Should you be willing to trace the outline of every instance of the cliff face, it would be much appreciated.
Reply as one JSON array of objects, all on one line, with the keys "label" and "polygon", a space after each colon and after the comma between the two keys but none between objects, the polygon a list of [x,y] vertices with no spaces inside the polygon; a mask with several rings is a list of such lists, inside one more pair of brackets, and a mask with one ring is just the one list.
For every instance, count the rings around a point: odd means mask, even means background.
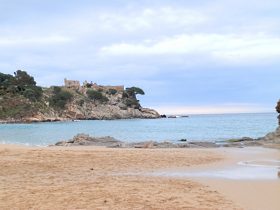
[{"label": "cliff face", "polygon": [[15,72],[15,76],[0,73],[0,122],[35,122],[50,121],[73,120],[81,120],[94,119],[98,120],[105,119],[118,119],[141,118],[158,118],[161,116],[154,110],[142,107],[136,97],[139,94],[144,95],[144,91],[142,89],[135,87],[125,89],[123,88],[113,88],[116,86],[98,86],[96,87],[91,84],[87,84],[82,86],[66,87],[59,87],[43,88],[36,86],[35,79],[25,72],[20,70]]},{"label": "cliff face", "polygon": [[279,126],[280,124],[280,100],[279,100],[276,107],[276,111],[279,113],[278,120]]},{"label": "cliff face", "polygon": [[[159,118],[160,116],[155,110],[146,108],[142,108],[139,103],[134,105],[128,104],[126,100],[131,100],[129,97],[125,96],[123,91],[118,92],[113,95],[101,93],[109,100],[105,102],[98,99],[89,99],[87,95],[79,92],[75,90],[67,89],[66,91],[70,92],[73,96],[71,100],[68,101],[63,109],[52,107],[51,108],[47,101],[45,105],[47,109],[40,110],[35,114],[33,116],[26,119],[28,121],[42,121],[65,120],[87,120],[91,119],[96,120],[128,119],[133,118],[146,118],[148,119]],[[50,96],[45,97],[48,99]]]},{"label": "cliff face", "polygon": [[155,110],[141,107],[135,95],[130,96],[125,93],[125,91],[119,91],[114,94],[113,95],[105,92],[100,92],[103,98],[94,99],[88,97],[86,88],[82,93],[81,91],[68,88],[61,88],[64,92],[71,94],[71,99],[65,99],[65,104],[63,108],[51,104],[51,100],[54,96],[52,88],[43,90],[43,96],[41,100],[36,102],[31,102],[23,97],[8,97],[0,99],[0,106],[4,104],[6,99],[6,106],[11,106],[12,103],[16,106],[12,109],[18,109],[17,106],[24,107],[22,111],[15,115],[10,114],[0,117],[0,121],[5,122],[36,122],[51,121],[74,120],[87,120],[91,119],[98,120],[103,120],[139,118],[145,118],[150,119],[155,118],[159,118],[160,116]]},{"label": "cliff face", "polygon": [[278,118],[279,124],[278,128],[273,132],[267,134],[263,139],[263,140],[268,141],[272,143],[276,143],[279,144],[280,142],[280,100],[279,100],[276,107],[276,110],[279,114]]}]

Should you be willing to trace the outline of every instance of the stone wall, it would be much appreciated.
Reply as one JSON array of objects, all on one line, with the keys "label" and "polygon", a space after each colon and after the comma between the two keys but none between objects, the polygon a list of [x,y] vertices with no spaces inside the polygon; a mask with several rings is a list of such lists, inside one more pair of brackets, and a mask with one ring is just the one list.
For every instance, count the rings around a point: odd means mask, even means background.
[{"label": "stone wall", "polygon": [[65,77],[64,82],[64,86],[70,88],[80,88],[80,82],[76,80],[67,80]]},{"label": "stone wall", "polygon": [[97,85],[95,82],[92,86],[93,89],[98,90],[100,89],[105,91],[110,89],[114,89],[118,91],[124,91],[124,87],[123,85],[117,86],[107,86]]},{"label": "stone wall", "polygon": [[100,90],[100,89],[104,91],[106,91],[110,89],[114,89],[118,91],[124,91],[124,87],[123,85],[115,86],[108,86],[98,85],[95,83],[88,83],[86,80],[83,84],[83,86],[80,86],[80,82],[75,80],[70,80],[64,79],[64,86],[70,88],[75,88],[83,90],[83,89],[87,87],[87,85],[91,85],[91,87],[95,90]]}]

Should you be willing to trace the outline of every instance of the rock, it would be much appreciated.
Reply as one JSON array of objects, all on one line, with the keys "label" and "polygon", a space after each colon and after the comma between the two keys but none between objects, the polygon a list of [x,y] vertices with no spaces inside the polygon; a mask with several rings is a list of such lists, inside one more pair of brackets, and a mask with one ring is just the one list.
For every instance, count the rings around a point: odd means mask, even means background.
[{"label": "rock", "polygon": [[278,123],[280,127],[280,100],[279,100],[276,107],[275,107],[277,112],[279,113],[278,119]]},{"label": "rock", "polygon": [[267,134],[266,136],[261,139],[262,140],[266,142],[280,143],[280,125],[275,131]]},{"label": "rock", "polygon": [[[8,114],[14,112],[8,112],[0,118],[0,123],[20,123],[45,122],[73,120],[103,120],[126,119],[139,118],[150,119],[161,118],[158,112],[152,109],[140,107],[141,106],[135,95],[130,95],[124,90],[120,90],[115,94],[109,94],[106,90],[102,91],[102,95],[109,101],[103,101],[100,99],[90,99],[87,94],[88,88],[84,87],[80,89],[74,89],[63,87],[59,87],[62,91],[70,93],[72,95],[72,99],[67,101],[63,108],[58,108],[48,102],[54,94],[54,88],[43,88],[43,96],[40,101],[36,101],[36,103],[18,95],[17,97],[8,97],[4,100],[0,100],[0,113],[3,107],[7,107],[7,110],[12,108],[16,110],[19,104],[23,107],[27,106],[32,108],[19,114]],[[14,104],[14,106],[10,106]]]},{"label": "rock", "polygon": [[[273,132],[268,133],[267,135],[260,139],[261,143],[262,141],[264,145],[268,145],[273,147],[280,147],[280,114],[278,117],[279,123],[279,125],[277,129]],[[276,107],[276,110],[279,114],[280,112],[280,100],[279,100]]]},{"label": "rock", "polygon": [[276,107],[275,107],[277,112],[280,113],[280,100],[279,100]]},{"label": "rock", "polygon": [[231,143],[239,142],[250,141],[254,141],[255,139],[248,137],[243,137],[240,139],[232,139],[226,140],[226,142]]},{"label": "rock", "polygon": [[153,148],[154,146],[154,142],[150,141],[149,142],[145,142],[133,144],[131,146],[135,148],[145,148],[145,149],[149,148]]},{"label": "rock", "polygon": [[156,142],[155,147],[160,148],[179,148],[180,147],[179,144],[176,144],[166,141],[158,143],[157,144]]},{"label": "rock", "polygon": [[67,142],[68,141],[60,141],[56,143],[55,142],[55,146],[66,146]]},{"label": "rock", "polygon": [[190,142],[188,143],[190,147],[195,147],[210,148],[215,148],[220,146],[218,145],[214,142],[207,142],[199,141],[201,142],[197,141],[199,142]]},{"label": "rock", "polygon": [[90,137],[89,135],[85,134],[79,134],[75,136],[74,135],[73,139],[66,141],[61,141],[56,143],[55,146],[97,146],[116,147],[122,147],[120,146],[124,143],[120,141],[115,139],[115,138],[109,136],[96,138],[94,137]]}]

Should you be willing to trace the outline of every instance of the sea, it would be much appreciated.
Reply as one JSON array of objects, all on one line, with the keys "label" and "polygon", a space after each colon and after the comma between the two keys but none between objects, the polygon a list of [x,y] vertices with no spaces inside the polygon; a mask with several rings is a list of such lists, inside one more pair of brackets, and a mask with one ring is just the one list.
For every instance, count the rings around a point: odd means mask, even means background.
[{"label": "sea", "polygon": [[62,140],[68,140],[80,133],[88,134],[95,137],[110,136],[125,142],[158,141],[171,141],[175,142],[184,139],[191,141],[223,141],[227,139],[247,137],[256,138],[264,136],[266,134],[275,130],[278,124],[276,113],[259,113],[255,114],[252,113],[248,114],[220,114],[198,115],[191,115],[188,117],[152,119],[138,119],[116,120],[99,120],[77,121],[37,123],[27,124],[0,124],[0,143],[9,144],[17,144],[35,146],[45,146],[50,145]]}]

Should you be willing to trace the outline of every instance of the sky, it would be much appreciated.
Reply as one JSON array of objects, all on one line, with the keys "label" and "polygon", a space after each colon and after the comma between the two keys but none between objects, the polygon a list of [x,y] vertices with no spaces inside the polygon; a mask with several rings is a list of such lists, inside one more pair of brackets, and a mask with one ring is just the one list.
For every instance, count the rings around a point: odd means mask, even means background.
[{"label": "sky", "polygon": [[0,72],[11,74],[18,69],[25,70],[34,77],[40,86],[62,85],[64,78],[82,81],[92,81],[102,85],[125,85],[126,87],[137,86],[142,88],[146,94],[139,97],[143,106],[157,109],[161,114],[185,114],[261,112],[273,112],[280,93],[280,0],[207,0],[175,0],[156,0],[152,1],[144,0],[109,0],[105,1],[85,0],[0,0]]}]

